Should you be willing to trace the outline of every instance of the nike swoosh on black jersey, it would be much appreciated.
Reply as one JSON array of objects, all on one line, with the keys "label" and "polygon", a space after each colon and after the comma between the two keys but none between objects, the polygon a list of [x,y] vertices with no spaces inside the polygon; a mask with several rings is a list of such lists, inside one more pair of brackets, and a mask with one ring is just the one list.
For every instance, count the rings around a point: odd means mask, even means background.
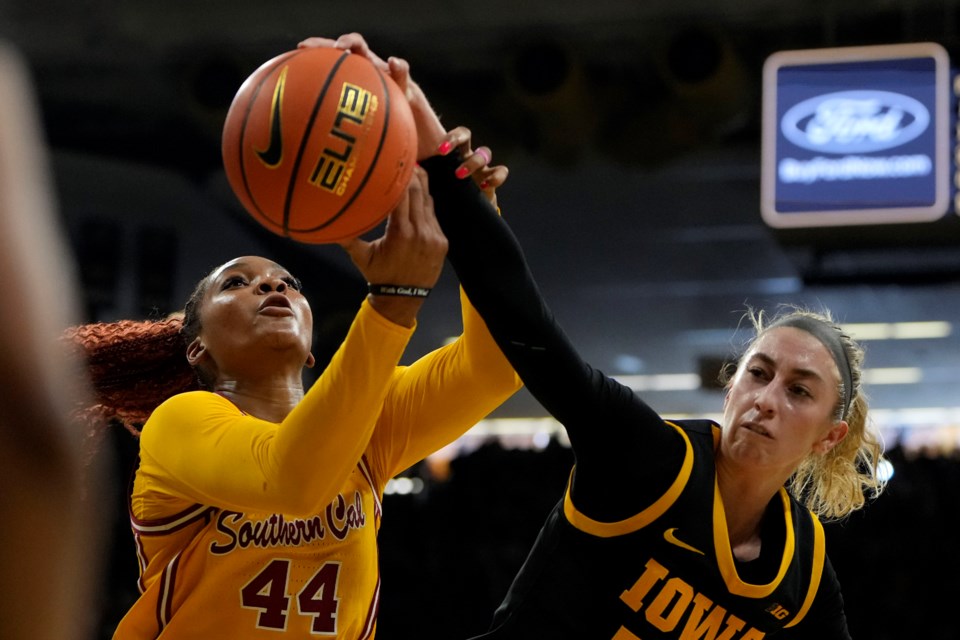
[{"label": "nike swoosh on black jersey", "polygon": [[677,528],[670,528],[664,531],[664,539],[671,544],[690,551],[697,553],[701,555],[705,555],[702,551],[682,541],[676,537],[675,532]]},{"label": "nike swoosh on black jersey", "polygon": [[256,150],[257,154],[263,163],[271,168],[278,166],[282,160],[283,144],[281,121],[281,107],[283,94],[288,67],[284,67],[279,76],[272,98],[270,116],[270,137],[269,146],[264,150]]}]

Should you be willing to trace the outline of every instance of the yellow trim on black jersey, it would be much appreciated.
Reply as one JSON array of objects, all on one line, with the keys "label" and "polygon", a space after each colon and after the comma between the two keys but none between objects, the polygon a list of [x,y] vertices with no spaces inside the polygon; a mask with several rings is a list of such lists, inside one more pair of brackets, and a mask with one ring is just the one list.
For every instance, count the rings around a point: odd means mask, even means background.
[{"label": "yellow trim on black jersey", "polygon": [[823,527],[815,513],[811,512],[814,531],[814,548],[813,565],[810,584],[804,601],[800,609],[792,621],[786,624],[785,628],[791,627],[797,624],[805,617],[813,603],[818,590],[826,557],[825,538]]},{"label": "yellow trim on black jersey", "polygon": [[578,511],[573,504],[571,492],[574,471],[572,469],[564,499],[564,514],[568,521],[576,528],[594,536],[606,538],[624,535],[643,528],[661,516],[679,497],[689,479],[693,466],[693,454],[692,445],[687,435],[681,427],[668,421],[664,422],[673,428],[683,437],[686,450],[681,468],[675,480],[665,493],[649,507],[629,518],[616,522],[602,522],[594,520]]},{"label": "yellow trim on black jersey", "polygon": [[779,491],[784,510],[785,528],[785,543],[778,573],[770,583],[757,585],[744,582],[737,573],[730,543],[726,519],[718,483],[715,478],[713,526],[714,530],[715,550],[719,568],[730,593],[744,597],[761,598],[769,596],[776,588],[786,574],[794,554],[795,539],[789,495],[783,487]]}]

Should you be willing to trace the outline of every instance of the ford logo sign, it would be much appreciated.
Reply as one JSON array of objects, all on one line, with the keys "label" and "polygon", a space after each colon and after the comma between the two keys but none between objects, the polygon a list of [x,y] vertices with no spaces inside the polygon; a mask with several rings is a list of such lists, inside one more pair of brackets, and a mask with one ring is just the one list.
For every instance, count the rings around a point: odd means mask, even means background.
[{"label": "ford logo sign", "polygon": [[830,153],[865,153],[883,150],[904,144],[920,136],[926,129],[930,121],[929,111],[922,103],[911,97],[893,92],[860,90],[829,93],[805,100],[791,107],[781,119],[781,129],[785,137],[795,145],[814,151]]}]

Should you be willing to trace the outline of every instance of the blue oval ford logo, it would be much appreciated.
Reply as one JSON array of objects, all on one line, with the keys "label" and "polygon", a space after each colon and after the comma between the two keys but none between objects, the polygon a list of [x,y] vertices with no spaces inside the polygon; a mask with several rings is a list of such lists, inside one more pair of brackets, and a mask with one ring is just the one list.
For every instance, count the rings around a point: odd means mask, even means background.
[{"label": "blue oval ford logo", "polygon": [[912,97],[892,92],[860,90],[823,94],[796,104],[785,113],[781,121],[781,129],[785,137],[797,146],[816,151],[834,153],[863,153],[883,150],[898,146],[916,138],[926,130],[930,120],[929,112],[923,104]]}]

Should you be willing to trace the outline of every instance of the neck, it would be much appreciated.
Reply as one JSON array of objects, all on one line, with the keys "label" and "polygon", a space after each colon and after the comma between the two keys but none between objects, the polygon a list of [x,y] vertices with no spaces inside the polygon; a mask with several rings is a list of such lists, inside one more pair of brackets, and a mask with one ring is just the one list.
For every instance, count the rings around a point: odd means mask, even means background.
[{"label": "neck", "polygon": [[267,421],[277,423],[282,422],[303,397],[304,393],[302,381],[299,375],[294,378],[276,378],[257,380],[227,378],[218,380],[214,387],[214,391],[221,394],[246,413]]}]

